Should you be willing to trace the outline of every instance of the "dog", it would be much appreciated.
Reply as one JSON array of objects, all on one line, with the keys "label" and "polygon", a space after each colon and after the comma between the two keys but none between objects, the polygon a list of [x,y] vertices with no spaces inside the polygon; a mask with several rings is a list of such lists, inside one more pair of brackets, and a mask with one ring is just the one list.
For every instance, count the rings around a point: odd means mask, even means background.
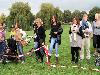
[{"label": "dog", "polygon": [[4,65],[7,61],[12,61],[13,62],[18,63],[18,59],[19,61],[18,56],[17,49],[16,40],[12,39],[14,38],[11,38],[7,39],[7,47],[5,51],[4,49],[3,58],[2,56],[3,60],[2,61]]},{"label": "dog", "polygon": [[3,59],[2,62],[4,64],[6,64],[7,61],[12,61],[13,62],[18,63],[19,58],[17,57],[19,56],[17,56],[13,53],[12,52],[9,48],[7,48],[4,53],[2,59]]},{"label": "dog", "polygon": [[[77,37],[78,25],[74,24],[71,26],[71,30],[74,35],[74,39],[76,42],[77,38]],[[72,35],[71,34],[71,36],[72,36]]]},{"label": "dog", "polygon": [[84,30],[83,29],[84,34],[84,36],[88,38],[90,34],[90,32],[84,32],[86,30],[88,30],[88,28],[87,28]]}]

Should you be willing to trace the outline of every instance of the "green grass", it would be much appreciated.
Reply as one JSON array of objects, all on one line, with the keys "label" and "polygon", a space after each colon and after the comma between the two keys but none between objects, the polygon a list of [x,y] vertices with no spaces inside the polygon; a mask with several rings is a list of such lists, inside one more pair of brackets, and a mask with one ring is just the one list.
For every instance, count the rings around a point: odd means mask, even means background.
[{"label": "green grass", "polygon": [[[71,64],[71,58],[70,47],[69,36],[68,32],[69,30],[69,26],[65,25],[67,26],[63,26],[64,31],[62,35],[62,43],[59,47],[59,55],[60,53],[59,60],[60,65],[55,68],[47,66],[45,63],[37,63],[35,59],[35,57],[32,57],[26,56],[26,62],[23,64],[19,63],[17,64],[13,63],[9,63],[4,65],[0,63],[0,75],[100,75],[100,73],[93,71],[90,70],[90,68],[96,68],[100,69],[100,67],[96,67],[94,64],[93,50],[92,43],[92,39],[91,42],[91,60],[90,64],[86,62],[86,58],[83,62],[79,62],[79,66],[82,65],[80,66],[88,68],[85,70],[83,70],[79,68],[72,68],[73,65],[75,65],[75,64]],[[24,47],[24,53],[28,52],[33,46],[33,42],[32,42],[28,45],[30,46]],[[55,50],[53,50],[53,54],[51,60],[53,65],[54,63],[55,65]],[[49,32],[51,31],[47,30],[46,33],[46,41],[49,45]],[[33,33],[33,31],[29,31],[28,33],[27,31],[28,35],[32,35]],[[59,66],[61,65],[67,66],[63,68],[62,68]],[[9,37],[9,33],[7,33],[8,36],[6,37]]]}]

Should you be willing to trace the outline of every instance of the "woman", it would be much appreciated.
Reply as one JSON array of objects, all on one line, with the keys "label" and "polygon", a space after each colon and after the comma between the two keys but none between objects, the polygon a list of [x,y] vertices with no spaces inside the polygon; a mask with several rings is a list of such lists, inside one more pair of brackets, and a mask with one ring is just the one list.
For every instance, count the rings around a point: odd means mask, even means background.
[{"label": "woman", "polygon": [[[38,17],[35,21],[36,26],[35,31],[35,41],[34,39],[35,43],[35,49],[37,49],[43,46],[41,45],[44,45],[45,43],[45,37],[46,37],[45,33],[45,29],[44,29],[42,20],[39,18]],[[36,60],[40,62],[43,62],[44,53],[43,55],[44,51],[43,50],[40,50],[36,51]]]},{"label": "woman", "polygon": [[50,63],[50,60],[52,53],[53,46],[56,46],[54,47],[56,51],[55,57],[56,55],[56,64],[58,64],[58,55],[59,57],[58,50],[58,45],[60,44],[61,38],[60,38],[63,31],[63,29],[61,27],[61,23],[56,20],[58,19],[54,16],[52,16],[51,21],[51,26],[50,39],[50,45],[49,54],[49,58],[48,59]]},{"label": "woman", "polygon": [[71,53],[72,57],[71,61],[75,63],[78,63],[79,53],[80,48],[81,49],[82,38],[79,32],[80,22],[78,18],[74,18],[69,32],[70,36],[71,49]]},{"label": "woman", "polygon": [[17,47],[19,54],[19,56],[23,64],[25,61],[25,57],[23,51],[23,46],[21,42],[23,41],[22,35],[19,23],[17,22],[15,26],[15,39],[17,43]]},{"label": "woman", "polygon": [[97,52],[100,47],[100,14],[96,13],[95,16],[95,21],[93,23],[93,45],[95,52],[95,53],[93,54],[98,55],[97,53],[99,52]]}]

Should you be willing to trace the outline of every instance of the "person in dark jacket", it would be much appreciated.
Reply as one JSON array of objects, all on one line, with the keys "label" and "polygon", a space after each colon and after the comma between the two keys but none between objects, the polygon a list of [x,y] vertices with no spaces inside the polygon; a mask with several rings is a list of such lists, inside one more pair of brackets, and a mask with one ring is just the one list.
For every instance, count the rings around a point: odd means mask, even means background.
[{"label": "person in dark jacket", "polygon": [[63,29],[61,27],[61,23],[59,22],[57,22],[57,18],[54,16],[53,15],[51,21],[51,25],[50,38],[50,44],[49,55],[49,59],[48,57],[50,63],[51,54],[52,56],[52,52],[53,46],[56,51],[56,55],[55,53],[56,59],[56,64],[58,64],[58,55],[59,57],[58,50],[58,45],[61,44],[61,35],[63,31]]},{"label": "person in dark jacket", "polygon": [[[42,20],[39,18],[38,17],[35,21],[35,22],[37,26],[35,29],[35,42],[37,42],[36,46],[34,47],[37,49],[43,46],[41,45],[44,45],[45,43],[45,37],[46,37],[45,33],[45,29],[44,29]],[[44,52],[43,50],[37,50],[36,53],[36,60],[40,62],[43,62]]]}]

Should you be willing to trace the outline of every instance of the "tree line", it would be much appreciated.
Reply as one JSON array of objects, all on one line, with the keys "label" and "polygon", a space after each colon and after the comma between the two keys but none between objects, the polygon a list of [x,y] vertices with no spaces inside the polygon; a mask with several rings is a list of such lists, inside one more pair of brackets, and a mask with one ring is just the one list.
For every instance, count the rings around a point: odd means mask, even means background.
[{"label": "tree line", "polygon": [[[28,3],[18,2],[14,3],[13,3],[11,7],[9,9],[10,13],[7,17],[3,14],[0,15],[0,23],[5,23],[8,29],[10,30],[11,26],[13,25],[18,21],[21,26],[23,30],[28,30],[32,29],[33,23],[35,19],[36,18],[38,17],[42,19],[43,20],[45,29],[49,29],[50,27],[51,16],[54,15],[59,19],[57,20],[63,23],[68,23],[72,21],[72,18],[77,17],[81,20],[83,15],[84,14],[88,13],[86,11],[82,11],[76,10],[72,12],[69,10],[65,10],[62,12],[59,7],[54,7],[53,4],[49,3],[42,3],[40,7],[40,11],[35,15],[32,14],[35,14],[31,12],[31,8]],[[90,10],[88,16],[89,14],[89,21],[93,21],[94,19],[94,17],[96,13],[100,13],[100,7],[95,7]]]}]

